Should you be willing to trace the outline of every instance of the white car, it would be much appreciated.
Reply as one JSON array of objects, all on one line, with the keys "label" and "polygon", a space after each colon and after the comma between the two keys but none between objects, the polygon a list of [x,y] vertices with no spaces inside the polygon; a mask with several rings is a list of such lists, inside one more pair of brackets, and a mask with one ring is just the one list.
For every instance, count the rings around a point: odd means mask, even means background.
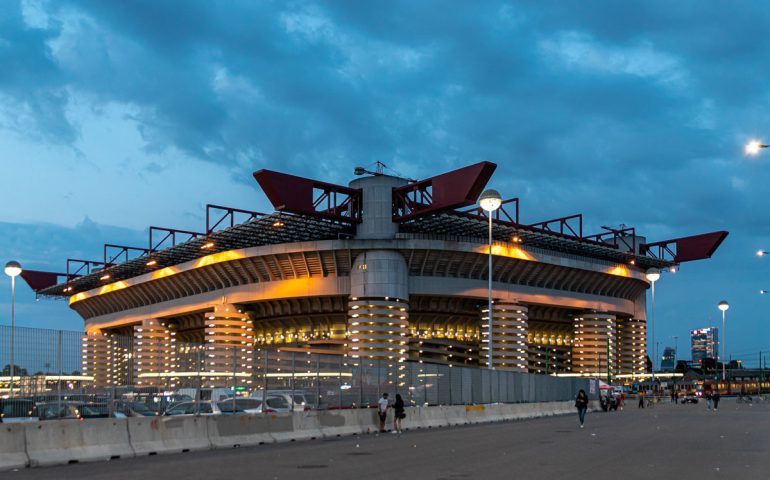
[{"label": "white car", "polygon": [[[271,398],[281,397],[285,401],[285,405],[280,408],[284,408],[288,411],[292,411],[292,407],[293,405],[293,410],[298,412],[311,410],[314,409],[301,390],[292,391],[290,390],[268,390],[268,407],[271,403]],[[261,399],[263,396],[263,391],[259,390],[252,392],[251,397]],[[273,400],[272,403],[277,408],[280,402]]]},{"label": "white car", "polygon": [[173,416],[194,415],[198,414],[203,415],[220,415],[222,412],[217,402],[209,401],[202,402],[185,402],[176,404],[172,406],[164,412],[163,416]]}]

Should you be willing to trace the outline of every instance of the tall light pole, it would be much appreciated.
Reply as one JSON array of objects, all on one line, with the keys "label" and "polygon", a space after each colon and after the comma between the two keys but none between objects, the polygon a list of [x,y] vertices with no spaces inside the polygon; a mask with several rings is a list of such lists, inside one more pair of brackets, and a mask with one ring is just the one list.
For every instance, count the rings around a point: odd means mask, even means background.
[{"label": "tall light pole", "polygon": [[[654,328],[655,324],[655,283],[660,277],[660,271],[654,267],[647,270],[646,275],[647,280],[651,282],[651,340],[650,344],[653,349],[653,354],[652,358],[656,359],[655,344],[655,332]],[[655,367],[653,359],[652,372],[652,381],[655,382]]]},{"label": "tall light pole", "polygon": [[9,351],[10,355],[10,397],[13,397],[14,391],[14,377],[15,373],[14,356],[14,334],[15,312],[15,277],[22,273],[21,265],[15,261],[9,261],[5,266],[4,271],[11,279],[11,320],[10,343],[10,347]]},{"label": "tall light pole", "polygon": [[725,337],[726,339],[725,330],[725,316],[726,312],[729,308],[728,301],[722,300],[718,305],[719,310],[721,310],[722,314],[722,365],[722,377],[723,383],[726,379],[725,356]]},{"label": "tall light pole", "polygon": [[488,213],[489,221],[488,237],[489,243],[488,268],[488,361],[488,369],[494,369],[493,362],[493,353],[492,322],[493,318],[492,303],[492,283],[493,279],[492,262],[492,218],[493,212],[500,208],[502,201],[501,195],[496,190],[488,189],[482,193],[479,199],[479,203],[482,209]]},{"label": "tall light pole", "polygon": [[757,256],[762,257],[769,254],[770,252],[763,250],[758,250],[756,253]]}]

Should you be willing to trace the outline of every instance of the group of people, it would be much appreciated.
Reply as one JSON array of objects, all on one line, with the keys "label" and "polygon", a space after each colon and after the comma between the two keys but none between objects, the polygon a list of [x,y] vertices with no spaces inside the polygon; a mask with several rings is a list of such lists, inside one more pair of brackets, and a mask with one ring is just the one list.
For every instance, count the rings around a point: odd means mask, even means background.
[{"label": "group of people", "polygon": [[[392,406],[394,411],[393,420],[393,429],[390,433],[398,434],[402,434],[402,420],[406,417],[405,410],[405,404],[400,394],[396,394],[396,399]],[[390,405],[389,397],[388,393],[384,393],[378,402],[379,430],[382,433],[386,432],[385,427],[387,416],[387,412]]]}]

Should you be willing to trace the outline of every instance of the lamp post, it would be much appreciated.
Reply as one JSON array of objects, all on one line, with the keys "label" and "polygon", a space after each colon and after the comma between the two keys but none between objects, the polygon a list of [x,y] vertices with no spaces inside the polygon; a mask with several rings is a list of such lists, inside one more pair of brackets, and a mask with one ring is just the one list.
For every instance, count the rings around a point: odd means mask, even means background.
[{"label": "lamp post", "polygon": [[488,354],[488,369],[494,369],[493,362],[492,322],[493,318],[492,305],[492,281],[493,277],[492,264],[492,218],[493,212],[500,208],[502,201],[501,195],[496,190],[488,189],[482,193],[479,199],[479,203],[482,209],[488,213],[489,221],[488,237],[489,243],[488,268],[488,345],[489,349]]},{"label": "lamp post", "polygon": [[655,283],[660,277],[660,271],[654,267],[647,270],[646,275],[647,280],[651,282],[651,340],[650,344],[653,348],[653,352],[652,379],[653,383],[655,382],[654,361],[656,357],[655,346],[655,332],[654,328],[655,324]]},{"label": "lamp post", "polygon": [[756,253],[757,256],[762,257],[770,253],[770,252],[763,250],[758,250]]},{"label": "lamp post", "polygon": [[725,316],[726,312],[729,308],[728,301],[722,300],[718,305],[719,310],[721,310],[722,314],[722,364],[722,377],[723,383],[726,379],[726,370],[724,361],[725,357],[725,337],[726,339],[725,330]]},{"label": "lamp post", "polygon": [[760,294],[764,295],[765,294],[770,293],[770,290],[762,289],[760,290]]},{"label": "lamp post", "polygon": [[753,156],[759,154],[760,150],[768,147],[770,145],[763,144],[757,140],[753,140],[746,144],[745,149],[745,154]]},{"label": "lamp post", "polygon": [[5,266],[4,271],[11,279],[11,320],[10,343],[10,347],[9,351],[10,355],[10,397],[13,397],[15,368],[14,361],[14,334],[15,312],[15,277],[22,273],[21,265],[15,261],[9,261]]}]

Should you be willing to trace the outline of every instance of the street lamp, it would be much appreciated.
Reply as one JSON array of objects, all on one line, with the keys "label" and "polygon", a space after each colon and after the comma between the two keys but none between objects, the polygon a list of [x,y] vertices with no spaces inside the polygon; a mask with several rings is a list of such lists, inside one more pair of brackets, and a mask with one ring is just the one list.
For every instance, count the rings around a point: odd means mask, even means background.
[{"label": "street lamp", "polygon": [[761,289],[760,292],[760,294],[764,295],[765,294],[770,293],[770,291],[769,291],[765,289]]},{"label": "street lamp", "polygon": [[11,279],[11,291],[12,295],[11,302],[11,320],[10,343],[10,397],[13,397],[15,367],[14,364],[14,333],[15,311],[15,277],[21,274],[22,268],[18,262],[14,261],[9,261],[5,266],[4,271]]},{"label": "street lamp", "polygon": [[492,322],[493,318],[492,305],[492,280],[493,276],[492,267],[492,218],[493,212],[500,208],[502,201],[501,195],[496,190],[488,189],[482,193],[479,199],[479,203],[482,209],[488,212],[489,222],[488,236],[489,244],[488,267],[488,345],[489,349],[488,356],[488,369],[494,369],[493,362]]},{"label": "street lamp", "polygon": [[727,301],[723,300],[718,304],[719,311],[720,309],[722,313],[722,359],[723,366],[722,371],[722,379],[724,383],[726,376],[724,359],[725,361],[725,337],[726,339],[725,330],[725,312],[729,309],[729,305]]},{"label": "street lamp", "polygon": [[[655,320],[655,313],[654,309],[655,305],[655,283],[660,277],[660,271],[654,267],[647,270],[646,275],[647,280],[651,282],[651,331],[651,340],[650,344],[653,349],[652,359],[656,358],[655,345],[655,334],[654,330]],[[655,369],[654,360],[653,360],[652,373],[652,381],[655,382]]]},{"label": "street lamp", "polygon": [[761,257],[766,255],[770,252],[762,250],[758,250],[756,253],[757,256]]},{"label": "street lamp", "polygon": [[767,145],[763,144],[756,140],[751,140],[745,147],[745,153],[748,155],[757,155],[761,149],[769,147]]}]

